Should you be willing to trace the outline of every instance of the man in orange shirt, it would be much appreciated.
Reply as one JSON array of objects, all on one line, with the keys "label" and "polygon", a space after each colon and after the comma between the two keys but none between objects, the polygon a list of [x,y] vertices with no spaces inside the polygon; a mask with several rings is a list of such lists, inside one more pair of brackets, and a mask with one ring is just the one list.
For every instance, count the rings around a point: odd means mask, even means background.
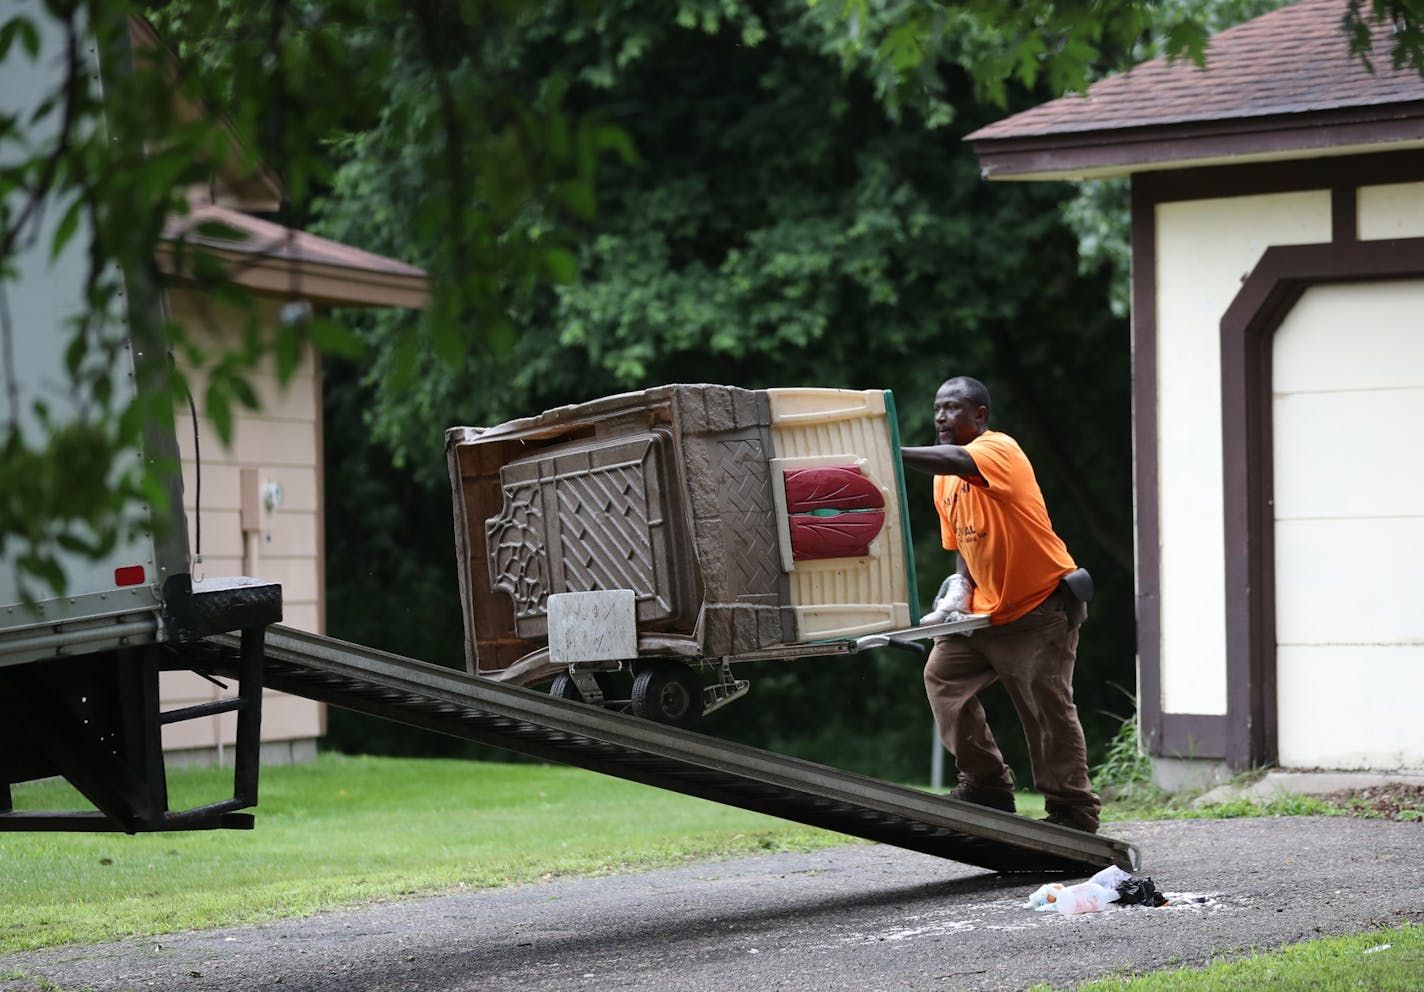
[{"label": "man in orange shirt", "polygon": [[1073,601],[1063,581],[1077,566],[1051,525],[1031,464],[1013,437],[988,429],[990,402],[986,386],[974,379],[960,376],[944,382],[934,400],[937,445],[902,448],[904,466],[934,475],[934,494],[945,548],[958,552],[957,572],[973,590],[965,612],[989,615],[991,625],[968,634],[937,638],[924,670],[926,689],[941,738],[955,759],[960,778],[950,797],[1014,812],[1014,782],[986,720],[976,693],[997,681],[1004,682],[1028,740],[1035,787],[1044,795],[1048,821],[1096,833],[1101,803],[1089,781],[1084,737],[1071,690],[1079,631],[1068,615]]}]

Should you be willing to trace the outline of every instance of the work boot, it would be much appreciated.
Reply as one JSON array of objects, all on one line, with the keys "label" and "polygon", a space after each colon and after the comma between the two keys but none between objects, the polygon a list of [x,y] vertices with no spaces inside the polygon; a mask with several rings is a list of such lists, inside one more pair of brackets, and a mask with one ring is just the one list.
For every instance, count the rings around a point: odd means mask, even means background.
[{"label": "work boot", "polygon": [[1016,805],[1013,792],[1008,790],[980,788],[961,782],[948,793],[948,798],[954,799],[1012,813],[1016,812]]},{"label": "work boot", "polygon": [[1087,811],[1074,808],[1063,808],[1049,812],[1044,818],[1044,822],[1066,827],[1092,834],[1097,833],[1099,828],[1099,820],[1097,816]]}]

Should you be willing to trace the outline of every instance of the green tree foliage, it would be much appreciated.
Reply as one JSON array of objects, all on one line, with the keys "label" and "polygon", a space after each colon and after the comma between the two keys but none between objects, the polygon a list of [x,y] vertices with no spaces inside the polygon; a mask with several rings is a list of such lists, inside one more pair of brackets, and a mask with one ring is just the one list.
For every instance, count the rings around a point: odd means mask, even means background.
[{"label": "green tree foliage", "polygon": [[[976,97],[1004,106],[1014,84],[1030,91],[1044,84],[1052,96],[1083,89],[1099,75],[1160,55],[1205,62],[1210,34],[1281,4],[1256,0],[1068,0],[1021,0],[1010,5],[992,0],[895,0],[807,0],[844,24],[836,49],[849,66],[869,66],[878,91],[888,103],[939,98],[940,79],[936,71],[944,64],[966,66],[974,77]],[[1349,0],[1341,25],[1349,53],[1370,67],[1383,53],[1395,68],[1409,66],[1424,72],[1424,0]],[[1388,53],[1374,51],[1371,27],[1385,22],[1392,26]]]},{"label": "green tree foliage", "polygon": [[[511,337],[510,313],[533,286],[572,274],[571,223],[588,215],[595,160],[621,144],[620,134],[565,113],[559,81],[545,79],[530,96],[498,59],[500,38],[526,15],[524,0],[409,4],[386,0],[283,0],[144,4],[122,0],[22,0],[0,14],[0,59],[31,62],[48,89],[0,117],[0,337],[4,404],[0,411],[0,551],[30,596],[64,590],[63,554],[97,555],[146,522],[140,507],[158,504],[175,466],[133,458],[146,425],[171,421],[173,406],[187,402],[188,385],[176,370],[140,384],[136,399],[119,387],[126,335],[177,351],[206,374],[205,411],[225,435],[235,407],[256,402],[247,378],[263,355],[274,353],[279,373],[289,375],[308,340],[330,355],[357,355],[360,343],[344,325],[321,317],[261,330],[252,316],[243,336],[221,353],[206,353],[194,331],[157,316],[155,259],[167,220],[187,214],[189,188],[208,185],[220,169],[227,181],[277,179],[285,194],[276,220],[300,224],[331,178],[332,142],[361,134],[387,115],[403,116],[415,140],[407,164],[424,193],[416,211],[400,220],[406,234],[426,246],[436,288],[429,317],[399,341],[396,382],[415,382],[420,349],[453,361],[474,342],[497,348]],[[68,327],[42,331],[70,335],[66,377],[56,397],[33,397],[18,379],[17,335],[42,332],[13,326],[6,293],[22,273],[21,258],[77,246],[89,256],[88,276],[75,288],[76,312]],[[166,240],[178,267],[224,305],[251,308],[251,300],[210,253],[182,237]],[[130,48],[129,18],[148,13],[171,52]],[[396,81],[415,73],[432,98],[407,106],[391,97]],[[39,60],[63,70],[49,79]]]}]

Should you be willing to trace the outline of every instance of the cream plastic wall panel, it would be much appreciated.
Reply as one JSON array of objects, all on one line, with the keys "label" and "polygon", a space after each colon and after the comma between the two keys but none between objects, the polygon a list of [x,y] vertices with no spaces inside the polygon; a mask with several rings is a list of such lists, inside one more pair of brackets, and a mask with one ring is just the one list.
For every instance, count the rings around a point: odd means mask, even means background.
[{"label": "cream plastic wall panel", "polygon": [[1360,188],[1358,192],[1358,233],[1362,240],[1415,237],[1424,237],[1424,182],[1413,182]]},{"label": "cream plastic wall panel", "polygon": [[1223,538],[1220,344],[1220,318],[1265,250],[1272,245],[1322,242],[1330,239],[1330,192],[1307,192],[1166,203],[1157,206],[1158,452],[1162,710],[1173,713],[1222,714],[1226,712],[1226,681],[1223,558],[1226,552]]},{"label": "cream plastic wall panel", "polygon": [[[1392,283],[1358,283],[1310,288],[1283,322],[1273,341],[1277,715],[1280,764],[1285,767],[1375,768],[1424,767],[1424,721],[1418,720],[1416,701],[1424,695],[1424,612],[1418,608],[1420,568],[1416,551],[1424,547],[1424,467],[1418,455],[1417,426],[1424,418],[1424,352],[1419,315],[1424,312],[1424,280]],[[1332,466],[1322,470],[1321,452],[1328,452]]]},{"label": "cream plastic wall panel", "polygon": [[852,604],[833,606],[797,607],[798,622],[803,630],[824,631],[817,636],[829,637],[851,637],[909,626],[908,609],[902,604]]},{"label": "cream plastic wall panel", "polygon": [[897,467],[893,460],[883,392],[805,389],[768,389],[775,454],[783,459],[817,459],[844,454],[847,465],[865,459],[861,470],[880,487],[885,496],[885,526],[872,543],[869,557],[797,562],[790,573],[791,601],[797,614],[799,639],[803,640],[858,635],[909,624],[907,564],[904,551],[903,526],[895,485]]},{"label": "cream plastic wall panel", "polygon": [[771,399],[773,423],[790,426],[800,423],[820,424],[850,418],[884,416],[886,412],[884,392],[877,390],[862,391],[815,388],[777,388],[766,391]]}]

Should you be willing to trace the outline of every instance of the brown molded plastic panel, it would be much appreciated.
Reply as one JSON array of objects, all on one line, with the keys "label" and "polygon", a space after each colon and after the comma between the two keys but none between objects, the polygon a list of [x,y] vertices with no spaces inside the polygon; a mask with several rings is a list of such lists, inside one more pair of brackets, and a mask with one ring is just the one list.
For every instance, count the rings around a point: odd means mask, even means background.
[{"label": "brown molded plastic panel", "polygon": [[551,447],[504,466],[499,473],[505,501],[499,514],[484,521],[491,588],[513,599],[516,634],[527,641],[547,638],[547,598],[554,593],[625,589],[634,591],[638,626],[693,616],[696,608],[688,602],[690,584],[678,568],[677,501],[666,483],[672,442],[666,430]]},{"label": "brown molded plastic panel", "polygon": [[[563,407],[487,429],[456,427],[447,432],[468,667],[476,674],[525,684],[554,674],[546,649],[549,594],[630,588],[635,593],[638,654],[714,659],[754,653],[762,649],[909,626],[908,565],[898,494],[898,459],[883,392],[799,388],[766,390],[701,384],[663,386]],[[822,508],[843,511],[841,516],[814,515]]]},{"label": "brown molded plastic panel", "polygon": [[512,667],[541,650],[547,630],[544,605],[550,592],[631,587],[637,597],[637,621],[651,652],[666,651],[669,637],[695,642],[696,654],[715,659],[795,639],[788,580],[781,568],[769,460],[772,455],[768,402],[763,392],[713,385],[672,385],[566,406],[488,429],[452,428],[445,434],[455,507],[455,527],[469,670],[478,674],[535,682],[550,672],[542,665]]}]

